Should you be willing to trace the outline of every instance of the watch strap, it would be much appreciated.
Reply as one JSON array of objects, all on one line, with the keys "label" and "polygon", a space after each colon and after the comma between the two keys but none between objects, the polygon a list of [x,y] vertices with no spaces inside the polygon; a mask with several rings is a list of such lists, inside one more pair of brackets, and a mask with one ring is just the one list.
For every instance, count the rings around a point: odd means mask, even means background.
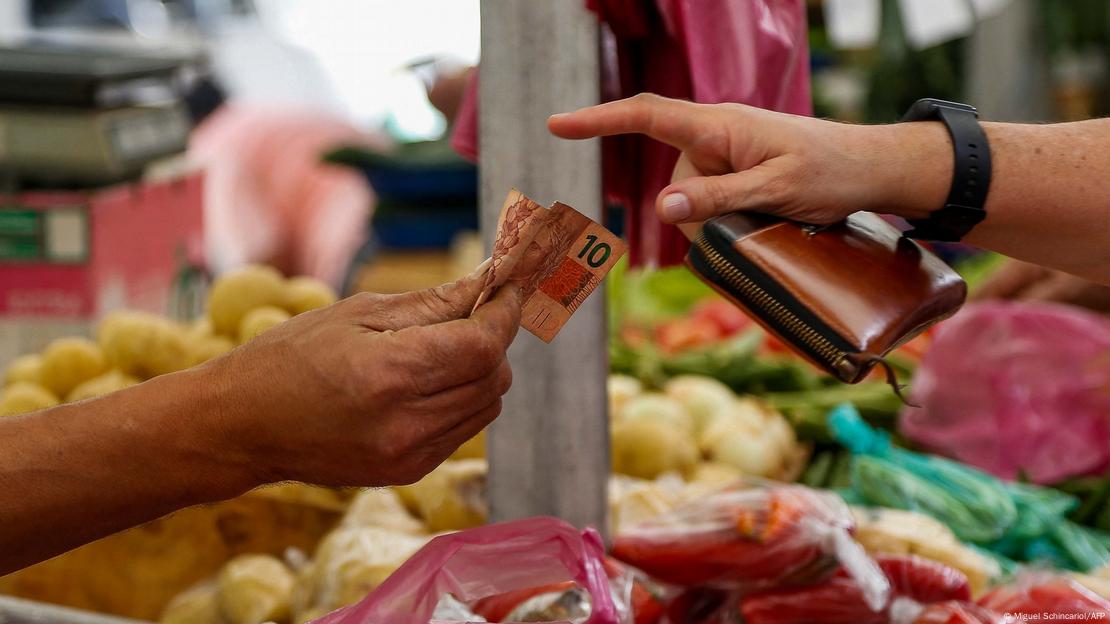
[{"label": "watch strap", "polygon": [[909,238],[949,242],[958,242],[976,225],[986,217],[985,205],[991,178],[991,156],[986,134],[978,122],[977,112],[972,106],[933,99],[919,100],[903,117],[903,121],[939,120],[945,125],[952,140],[954,149],[954,167],[952,184],[945,205],[925,219],[908,220],[913,229],[904,233]]}]

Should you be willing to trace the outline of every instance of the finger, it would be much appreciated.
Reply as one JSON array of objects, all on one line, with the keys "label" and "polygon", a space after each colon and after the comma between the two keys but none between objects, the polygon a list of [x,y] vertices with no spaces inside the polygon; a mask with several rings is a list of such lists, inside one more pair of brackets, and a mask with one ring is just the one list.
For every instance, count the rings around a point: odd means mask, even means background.
[{"label": "finger", "polygon": [[429,325],[464,318],[472,309],[484,285],[489,266],[493,263],[491,257],[480,265],[474,272],[459,280],[433,288],[410,292],[398,296],[397,302],[405,313],[404,326],[419,325]]},{"label": "finger", "polygon": [[446,455],[450,455],[463,444],[477,435],[494,421],[501,414],[503,403],[499,397],[497,400],[477,411],[459,422],[451,429],[440,436],[438,443],[443,445]]},{"label": "finger", "polygon": [[700,222],[717,215],[744,210],[773,211],[768,185],[773,175],[761,166],[746,171],[722,175],[694,177],[677,181],[665,188],[657,197],[656,208],[661,220],[671,224]]},{"label": "finger", "polygon": [[1034,264],[1013,260],[1009,260],[974,291],[971,296],[971,300],[1012,299],[1023,298],[1023,293],[1040,282],[1048,278],[1051,272],[1047,269]]},{"label": "finger", "polygon": [[493,298],[486,302],[475,311],[468,320],[474,322],[482,332],[492,337],[499,349],[503,352],[512,344],[520,324],[522,308],[521,296],[519,285],[511,282],[499,287]]},{"label": "finger", "polygon": [[704,138],[706,121],[712,110],[709,106],[644,93],[629,98],[552,116],[548,121],[549,131],[562,138],[578,139],[634,133],[643,134],[683,150]]},{"label": "finger", "polygon": [[431,396],[449,388],[467,383],[489,375],[501,365],[506,350],[511,343],[519,326],[521,309],[518,290],[514,285],[508,284],[499,289],[497,295],[480,307],[471,317],[434,325],[408,327],[390,336],[389,352],[401,369],[406,371],[416,392],[423,396]]},{"label": "finger", "polygon": [[414,326],[431,325],[465,317],[472,307],[482,289],[492,259],[487,259],[474,272],[459,280],[433,288],[393,295],[362,293],[351,298],[352,306],[350,310],[359,324],[372,331],[395,331]]},{"label": "finger", "polygon": [[444,390],[421,401],[416,409],[430,418],[443,424],[441,431],[451,428],[460,420],[472,414],[475,409],[492,403],[508,391],[512,383],[512,369],[506,357],[493,373],[474,381]]}]

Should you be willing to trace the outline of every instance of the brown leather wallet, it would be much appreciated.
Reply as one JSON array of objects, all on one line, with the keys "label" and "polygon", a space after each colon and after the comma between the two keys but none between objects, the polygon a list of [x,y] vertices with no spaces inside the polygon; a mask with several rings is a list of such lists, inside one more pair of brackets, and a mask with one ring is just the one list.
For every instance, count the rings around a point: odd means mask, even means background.
[{"label": "brown leather wallet", "polygon": [[757,214],[733,213],[709,219],[688,253],[686,263],[692,271],[798,353],[842,381],[856,384],[889,352],[937,322],[954,314],[966,298],[966,284],[955,271],[926,249],[874,214],[858,213],[838,224],[826,227],[810,226]]}]

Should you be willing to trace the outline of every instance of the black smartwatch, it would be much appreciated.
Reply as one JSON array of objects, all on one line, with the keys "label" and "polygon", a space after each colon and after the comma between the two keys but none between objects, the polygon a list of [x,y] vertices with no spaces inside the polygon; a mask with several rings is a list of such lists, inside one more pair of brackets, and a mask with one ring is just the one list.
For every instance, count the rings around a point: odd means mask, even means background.
[{"label": "black smartwatch", "polygon": [[957,242],[986,217],[985,204],[991,180],[991,156],[986,135],[979,123],[977,110],[969,105],[928,98],[917,101],[902,118],[903,122],[914,121],[939,120],[945,124],[953,142],[955,159],[952,185],[945,205],[925,219],[909,220],[912,229],[904,233],[910,238],[946,242]]}]

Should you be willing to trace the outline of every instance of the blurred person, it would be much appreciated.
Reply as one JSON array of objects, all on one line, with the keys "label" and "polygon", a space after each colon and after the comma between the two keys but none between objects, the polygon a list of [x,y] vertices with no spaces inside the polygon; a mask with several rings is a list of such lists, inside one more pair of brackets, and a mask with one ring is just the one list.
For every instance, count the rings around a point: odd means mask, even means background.
[{"label": "blurred person", "polygon": [[222,106],[201,124],[190,140],[189,158],[206,168],[205,191],[206,254],[210,266],[218,273],[250,263],[269,264],[290,275],[310,275],[342,289],[341,282],[353,257],[365,238],[375,197],[363,174],[351,168],[322,161],[327,151],[347,144],[385,151],[392,143],[382,135],[360,131],[344,121],[320,111],[234,102]]},{"label": "blurred person", "polygon": [[191,505],[229,499],[263,484],[289,480],[334,486],[382,486],[415,482],[496,418],[513,377],[505,353],[519,326],[521,305],[518,289],[509,285],[467,318],[485,280],[482,269],[457,283],[400,295],[359,294],[327,307],[299,315],[225,355],[195,368],[159,377],[104,397],[0,419],[0,576],[101,537]]},{"label": "blurred person", "polygon": [[[883,125],[854,125],[769,111],[738,104],[696,104],[643,93],[635,97],[552,116],[547,125],[555,135],[572,140],[629,133],[641,133],[680,149],[682,153],[674,170],[672,183],[657,194],[656,211],[664,222],[680,224],[689,237],[705,219],[728,212],[750,210],[815,224],[835,223],[860,210],[891,214],[910,220],[924,219],[944,205],[953,181],[953,145],[945,126],[937,120]],[[962,239],[970,244],[1110,286],[1110,175],[1110,118],[1071,123],[1036,125],[982,122],[991,151],[993,173],[985,205],[986,217]]]}]

